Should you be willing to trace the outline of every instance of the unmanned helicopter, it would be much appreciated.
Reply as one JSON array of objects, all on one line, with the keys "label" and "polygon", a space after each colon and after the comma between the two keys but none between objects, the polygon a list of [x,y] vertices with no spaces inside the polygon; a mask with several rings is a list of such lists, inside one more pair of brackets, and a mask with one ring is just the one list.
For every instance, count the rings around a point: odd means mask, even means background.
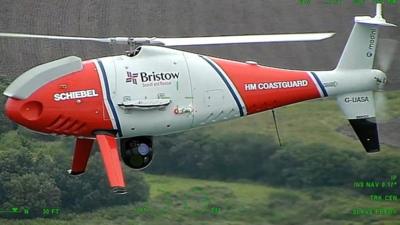
[{"label": "unmanned helicopter", "polygon": [[130,49],[126,54],[82,61],[79,57],[71,56],[34,67],[21,75],[7,87],[3,94],[8,97],[5,107],[5,113],[13,121],[34,131],[49,134],[72,136],[76,137],[75,148],[70,175],[84,174],[93,144],[97,141],[111,188],[115,193],[126,194],[126,186],[120,162],[120,155],[125,164],[134,169],[142,169],[149,165],[153,157],[153,137],[179,132],[198,127],[242,117],[299,102],[327,97],[334,98],[350,123],[367,152],[376,152],[380,150],[375,112],[374,92],[381,91],[387,81],[386,73],[373,68],[378,36],[379,26],[396,26],[387,22],[382,16],[381,4],[377,4],[376,17],[362,16],[355,17],[354,26],[338,64],[334,70],[326,71],[306,71],[282,69],[262,66],[252,61],[238,62],[168,48],[179,46],[272,42],[315,41],[330,38],[334,33],[317,33],[200,37],[176,38],[118,37],[102,38],[73,37],[7,33],[0,33],[0,37],[91,41],[127,45]]}]

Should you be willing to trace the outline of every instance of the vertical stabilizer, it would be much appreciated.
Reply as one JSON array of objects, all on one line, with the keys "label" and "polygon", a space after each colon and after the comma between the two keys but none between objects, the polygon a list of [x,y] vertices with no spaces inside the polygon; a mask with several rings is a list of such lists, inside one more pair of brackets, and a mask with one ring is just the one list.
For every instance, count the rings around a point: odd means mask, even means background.
[{"label": "vertical stabilizer", "polygon": [[372,69],[373,64],[375,55],[378,38],[379,26],[397,26],[386,22],[386,21],[382,16],[382,5],[377,3],[377,9],[375,17],[363,16],[355,17],[355,22],[354,26],[341,57],[337,66],[336,70],[368,69]]}]

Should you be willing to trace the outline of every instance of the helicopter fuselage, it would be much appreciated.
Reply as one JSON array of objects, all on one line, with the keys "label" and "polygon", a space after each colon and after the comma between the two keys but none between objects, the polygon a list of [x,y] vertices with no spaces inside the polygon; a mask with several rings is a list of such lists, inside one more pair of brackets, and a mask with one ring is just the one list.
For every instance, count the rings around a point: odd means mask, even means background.
[{"label": "helicopter fuselage", "polygon": [[46,133],[70,135],[81,137],[92,137],[96,131],[115,131],[118,137],[153,136],[163,135],[241,117],[297,102],[328,96],[327,91],[317,74],[313,72],[289,70],[260,66],[253,62],[243,63],[215,58],[161,47],[143,46],[134,58],[123,55],[84,61],[81,68],[37,87],[26,99],[9,99],[6,107],[8,116],[19,123],[33,130]]}]

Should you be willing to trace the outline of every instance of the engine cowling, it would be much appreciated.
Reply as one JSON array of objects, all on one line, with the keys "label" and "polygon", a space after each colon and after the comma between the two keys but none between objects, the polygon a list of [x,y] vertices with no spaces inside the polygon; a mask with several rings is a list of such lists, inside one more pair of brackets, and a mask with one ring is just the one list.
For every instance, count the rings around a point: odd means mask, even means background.
[{"label": "engine cowling", "polygon": [[123,160],[126,165],[134,169],[138,170],[143,169],[148,166],[151,162],[153,157],[152,142],[152,137],[135,137],[129,138],[121,139],[120,145],[121,155]]}]

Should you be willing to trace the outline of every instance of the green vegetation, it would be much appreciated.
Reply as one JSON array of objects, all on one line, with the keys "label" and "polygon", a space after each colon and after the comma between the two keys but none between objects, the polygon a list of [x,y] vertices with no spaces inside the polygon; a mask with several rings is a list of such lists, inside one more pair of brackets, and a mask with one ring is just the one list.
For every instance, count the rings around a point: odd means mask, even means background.
[{"label": "green vegetation", "polygon": [[[160,149],[152,165],[147,171],[158,174],[167,174],[206,179],[229,180],[250,180],[276,186],[296,188],[325,187],[351,187],[351,181],[356,178],[370,180],[400,174],[400,165],[395,162],[400,162],[400,154],[384,154],[368,155],[362,151],[355,151],[336,148],[326,144],[312,144],[290,143],[282,147],[277,146],[270,136],[258,134],[245,134],[233,133],[229,136],[222,136],[216,137],[196,131],[192,131],[187,133],[158,138],[155,148]],[[400,194],[397,189],[396,193]]]},{"label": "green vegetation", "polygon": [[0,133],[11,129],[15,129],[16,127],[16,125],[14,124],[7,118],[6,117],[3,112],[4,112],[4,105],[6,101],[6,97],[2,94],[5,89],[10,82],[8,79],[2,76],[0,76],[0,105],[1,103],[0,110]]},{"label": "green vegetation", "polygon": [[[97,148],[93,150],[87,173],[78,177],[68,176],[65,171],[70,167],[73,143],[71,138],[61,138],[36,134],[16,126],[7,119],[0,109],[0,209],[9,209],[13,207],[31,207],[30,215],[14,214],[0,214],[1,218],[22,218],[18,220],[0,219],[0,224],[150,224],[255,224],[307,224],[311,225],[338,224],[360,225],[365,224],[400,224],[398,200],[388,201],[371,201],[371,195],[400,195],[399,189],[358,189],[353,187],[354,182],[361,180],[372,181],[383,181],[392,175],[400,175],[400,156],[395,148],[385,146],[381,154],[366,155],[358,141],[337,132],[338,127],[344,126],[347,122],[337,108],[334,101],[324,100],[317,102],[308,102],[278,109],[278,120],[284,143],[284,147],[279,147],[273,137],[275,133],[272,120],[268,112],[237,120],[179,134],[156,138],[156,155],[154,161],[147,171],[158,175],[144,174],[125,168],[129,194],[121,197],[110,193]],[[400,116],[400,93],[388,93],[389,107],[385,120]],[[382,209],[387,208],[397,210],[395,215],[354,215],[352,211],[358,208]],[[61,214],[43,216],[43,208],[60,208]],[[4,80],[0,80],[0,92],[5,87]],[[4,104],[5,98],[0,96],[0,103]]]},{"label": "green vegetation", "polygon": [[[148,195],[148,186],[144,181],[140,173],[127,173],[126,179],[128,183],[133,184],[128,187],[129,194],[124,196],[116,195],[110,192],[105,174],[98,154],[93,154],[89,162],[87,173],[79,177],[74,177],[67,174],[66,170],[70,165],[72,152],[65,149],[64,140],[58,141],[42,141],[20,134],[24,133],[17,130],[3,133],[0,139],[0,208],[7,209],[14,207],[22,207],[33,208],[28,215],[33,217],[42,215],[42,208],[63,208],[64,210],[83,211],[90,211],[105,205],[118,205],[136,202],[146,200]],[[16,216],[11,214],[10,217]]]},{"label": "green vegetation", "polygon": [[350,190],[338,188],[315,188],[299,190],[295,190],[284,188],[272,188],[257,184],[212,181],[151,175],[146,174],[145,178],[151,187],[150,192],[150,199],[146,202],[128,205],[102,208],[91,213],[82,213],[78,214],[61,212],[59,216],[48,219],[42,219],[11,221],[0,220],[0,223],[14,225],[21,224],[44,225],[49,224],[76,225],[85,224],[92,225],[105,224],[109,225],[118,224],[137,224],[144,225],[167,224],[187,224],[191,225],[204,224],[269,224],[292,225],[298,224],[311,225],[362,225],[366,224],[373,225],[387,224],[394,225],[399,224],[400,215],[353,215],[353,209],[368,207],[369,208],[389,208],[400,210],[398,202],[388,202],[384,203],[370,200]]},{"label": "green vegetation", "polygon": [[[326,99],[324,100],[317,100],[299,103],[276,109],[278,124],[284,146],[290,144],[297,142],[308,144],[318,144],[322,143],[328,145],[338,148],[360,152],[364,151],[358,140],[349,137],[341,133],[337,132],[337,129],[344,126],[348,126],[348,122],[336,104],[335,100]],[[274,124],[271,112],[267,112],[259,113],[245,118],[226,122],[209,126],[198,130],[200,132],[206,133],[216,138],[221,136],[232,135],[233,133],[246,134],[266,134],[272,136],[276,136]],[[400,91],[394,92],[385,92],[387,99],[386,106],[377,110],[377,119],[387,121],[391,119],[400,117]],[[398,153],[397,148],[382,145],[382,152],[387,153]]]}]

